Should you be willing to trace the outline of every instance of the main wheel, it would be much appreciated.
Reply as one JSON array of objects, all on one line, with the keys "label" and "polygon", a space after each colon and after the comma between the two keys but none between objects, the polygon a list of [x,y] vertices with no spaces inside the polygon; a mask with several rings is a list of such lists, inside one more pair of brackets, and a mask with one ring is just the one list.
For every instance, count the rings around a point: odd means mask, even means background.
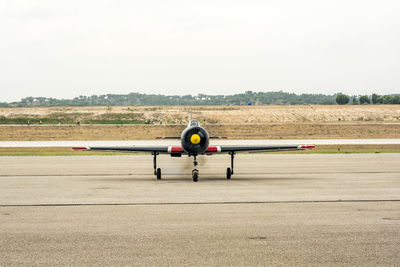
[{"label": "main wheel", "polygon": [[156,173],[157,179],[160,180],[161,178],[161,169],[159,168],[157,168]]},{"label": "main wheel", "polygon": [[229,179],[231,178],[231,173],[232,175],[231,170],[230,168],[227,168],[226,173],[226,178]]},{"label": "main wheel", "polygon": [[198,169],[197,171],[196,169],[192,171],[192,174],[193,182],[197,182],[198,180]]}]

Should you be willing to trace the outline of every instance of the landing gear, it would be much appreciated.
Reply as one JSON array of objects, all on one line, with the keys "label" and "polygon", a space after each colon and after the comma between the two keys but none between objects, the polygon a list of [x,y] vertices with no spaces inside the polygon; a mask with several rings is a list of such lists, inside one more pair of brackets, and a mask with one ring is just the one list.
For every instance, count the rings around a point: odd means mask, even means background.
[{"label": "landing gear", "polygon": [[[161,169],[159,168],[157,168],[157,155],[160,153],[154,152],[152,153],[153,157],[154,175],[156,176],[157,180],[160,180],[161,178]],[[230,152],[229,154],[231,158],[231,167],[226,169],[226,177],[227,179],[231,179],[232,174],[234,174],[234,158],[235,152]],[[199,172],[197,168],[198,163],[197,160],[197,155],[193,155],[194,160],[193,161],[194,168],[192,171],[192,176],[193,182],[197,182],[199,177]]]},{"label": "landing gear", "polygon": [[193,169],[195,170],[192,170],[192,174],[193,182],[197,182],[198,180],[198,173],[199,173],[197,169]]},{"label": "landing gear", "polygon": [[226,178],[229,179],[232,177],[230,176],[234,173],[233,169],[234,171],[234,158],[235,152],[231,152],[230,154],[231,158],[231,167],[229,168],[227,168],[226,173]]},{"label": "landing gear", "polygon": [[157,168],[156,173],[157,180],[160,180],[161,178],[161,169],[159,168]]},{"label": "landing gear", "polygon": [[228,167],[226,171],[226,178],[229,179],[231,178],[231,173],[232,175],[231,169]]},{"label": "landing gear", "polygon": [[196,157],[194,154],[193,158],[194,156],[194,162],[193,160],[194,168],[192,171],[192,174],[193,182],[197,182],[198,180],[199,172],[196,167],[198,164],[197,159],[196,161]]},{"label": "landing gear", "polygon": [[155,176],[156,174],[157,180],[159,180],[161,179],[161,169],[159,168],[157,168],[157,157],[158,153],[154,152],[153,155],[154,157],[153,158],[154,174]]}]

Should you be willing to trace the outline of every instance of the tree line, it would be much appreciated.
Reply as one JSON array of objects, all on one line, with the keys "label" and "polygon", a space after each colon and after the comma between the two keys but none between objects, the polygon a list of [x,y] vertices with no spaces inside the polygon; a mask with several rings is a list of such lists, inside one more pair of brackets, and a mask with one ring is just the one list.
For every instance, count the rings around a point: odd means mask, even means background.
[{"label": "tree line", "polygon": [[150,94],[133,93],[125,94],[112,94],[85,96],[81,96],[70,99],[62,99],[43,97],[27,97],[23,98],[19,101],[6,103],[7,102],[0,103],[0,107],[21,107],[44,106],[118,106],[139,105],[148,106],[171,105],[292,105],[315,104],[329,105],[340,104],[400,104],[400,95],[386,95],[382,96],[375,94],[371,96],[356,96],[350,97],[340,93],[332,95],[316,94],[301,94],[289,93],[281,91],[271,92],[260,92],[246,91],[245,93],[229,95],[209,95],[205,94],[191,95],[172,95]]},{"label": "tree line", "polygon": [[360,104],[400,104],[400,95],[379,95],[375,94],[375,93],[370,96],[366,95],[358,96],[354,96],[351,98],[347,95],[340,93],[338,94],[337,94],[335,99],[337,104],[342,105],[351,104],[355,105]]}]

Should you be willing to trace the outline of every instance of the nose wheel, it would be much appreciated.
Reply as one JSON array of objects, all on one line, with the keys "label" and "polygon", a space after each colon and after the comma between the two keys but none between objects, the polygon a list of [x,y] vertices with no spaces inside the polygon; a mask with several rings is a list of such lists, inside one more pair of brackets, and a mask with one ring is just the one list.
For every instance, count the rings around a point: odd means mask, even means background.
[{"label": "nose wheel", "polygon": [[197,169],[194,169],[192,172],[192,176],[193,182],[197,182],[198,180],[199,173]]},{"label": "nose wheel", "polygon": [[194,156],[193,166],[194,164],[194,169],[192,171],[192,176],[193,182],[197,182],[198,181],[199,173],[199,172],[196,167],[197,167],[198,163],[196,159],[196,157],[194,154],[193,158]]}]

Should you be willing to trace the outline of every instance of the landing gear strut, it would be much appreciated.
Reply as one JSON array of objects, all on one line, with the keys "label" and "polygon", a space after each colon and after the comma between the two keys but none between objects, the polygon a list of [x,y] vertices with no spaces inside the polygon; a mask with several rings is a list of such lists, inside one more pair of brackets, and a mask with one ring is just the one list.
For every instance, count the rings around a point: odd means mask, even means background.
[{"label": "landing gear strut", "polygon": [[193,158],[194,156],[194,162],[193,160],[194,168],[192,171],[192,174],[193,182],[197,182],[198,180],[199,172],[196,167],[198,164],[197,159],[196,161],[196,157],[194,154]]},{"label": "landing gear strut", "polygon": [[234,158],[235,152],[230,152],[232,153],[229,153],[231,157],[231,165],[230,169],[229,166],[226,171],[226,178],[229,179],[232,177],[230,176],[234,173],[233,169],[234,171]]},{"label": "landing gear strut", "polygon": [[153,155],[154,157],[153,158],[154,174],[155,176],[156,174],[157,180],[159,180],[161,179],[161,169],[159,168],[157,168],[157,157],[158,153],[156,152],[154,152]]}]

